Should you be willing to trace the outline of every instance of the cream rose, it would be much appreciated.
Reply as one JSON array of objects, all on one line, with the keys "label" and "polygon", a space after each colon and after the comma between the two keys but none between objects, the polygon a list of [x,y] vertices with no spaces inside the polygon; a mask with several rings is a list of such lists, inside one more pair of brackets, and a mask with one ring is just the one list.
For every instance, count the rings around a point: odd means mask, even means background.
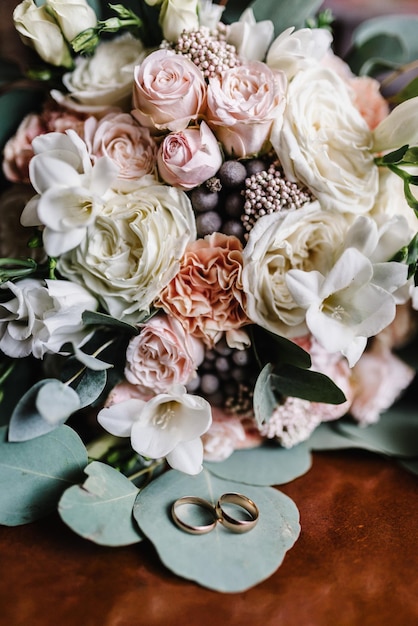
[{"label": "cream rose", "polygon": [[44,61],[55,66],[71,67],[73,63],[69,48],[57,23],[54,19],[47,11],[45,6],[37,6],[33,0],[23,0],[15,9],[13,13],[13,19],[15,27],[24,43],[33,48]]},{"label": "cream rose", "polygon": [[77,57],[75,70],[65,74],[63,78],[64,85],[68,91],[68,95],[52,89],[51,94],[57,102],[69,108],[84,112],[101,113],[111,107],[119,107],[126,111],[130,110],[133,79],[133,69],[145,54],[144,48],[141,42],[129,34],[125,34],[110,41],[104,41],[99,44],[92,57]]},{"label": "cream rose", "polygon": [[347,216],[322,210],[318,202],[313,202],[298,210],[271,214],[260,218],[250,232],[243,254],[244,266],[242,276],[243,289],[246,294],[246,312],[252,321],[273,332],[286,337],[299,337],[307,331],[304,323],[305,311],[297,305],[291,296],[286,283],[286,275],[289,269],[317,270],[327,273],[333,264],[336,250],[341,246],[350,223]]},{"label": "cream rose", "polygon": [[285,75],[281,72],[272,70],[262,62],[252,61],[230,69],[215,76],[209,80],[207,99],[207,121],[226,151],[237,158],[259,153],[265,147],[269,139],[273,121],[280,127],[285,105],[285,97],[287,82]]},{"label": "cream rose", "polygon": [[158,168],[161,178],[169,184],[186,190],[191,189],[199,185],[216,174],[222,163],[222,155],[217,140],[207,125],[203,121],[198,128],[189,128],[177,133],[170,133],[164,139],[158,152]]},{"label": "cream rose", "polygon": [[195,220],[190,201],[185,193],[172,187],[155,184],[133,190],[129,194],[115,193],[105,202],[101,213],[89,229],[82,244],[59,259],[58,266],[63,276],[80,283],[99,295],[106,310],[114,317],[136,323],[140,311],[148,310],[153,301],[175,275],[187,244],[196,237]]},{"label": "cream rose", "polygon": [[94,159],[106,156],[116,163],[119,169],[118,178],[114,186],[118,189],[129,190],[133,184],[136,188],[138,179],[146,175],[154,173],[157,154],[157,146],[148,129],[140,126],[129,113],[117,112],[112,112],[98,121],[93,116],[85,122],[85,140],[88,146],[90,154]]},{"label": "cream rose", "polygon": [[363,118],[352,102],[348,87],[338,75],[329,69],[318,66],[298,73],[289,84],[287,96],[287,104],[282,125],[276,124],[273,131],[271,140],[283,167],[285,174],[290,180],[299,181],[308,187],[318,199],[324,208],[360,214],[366,213],[373,207],[378,188],[378,169],[374,162],[372,150],[372,134]]},{"label": "cream rose", "polygon": [[173,318],[162,314],[154,317],[141,327],[140,334],[132,338],[128,345],[126,355],[125,378],[132,384],[137,386],[142,394],[166,393],[175,384],[187,385],[196,375],[196,369],[203,359],[204,353],[204,347],[202,342],[185,332],[181,324]]},{"label": "cream rose", "polygon": [[134,109],[131,114],[144,126],[160,130],[180,131],[185,129],[191,120],[196,120],[202,111],[206,95],[206,85],[202,73],[191,60],[170,50],[157,50],[146,57],[142,63],[135,68],[135,82],[133,96]]},{"label": "cream rose", "polygon": [[97,23],[97,18],[94,11],[85,0],[46,0],[45,5],[50,13],[53,15],[67,41],[71,42],[78,34],[87,29],[95,27]]}]

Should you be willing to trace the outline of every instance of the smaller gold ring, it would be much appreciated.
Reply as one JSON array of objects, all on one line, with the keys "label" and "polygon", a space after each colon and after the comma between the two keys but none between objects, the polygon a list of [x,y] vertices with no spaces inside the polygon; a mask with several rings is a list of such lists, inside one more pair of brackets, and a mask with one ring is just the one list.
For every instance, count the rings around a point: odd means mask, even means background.
[{"label": "smaller gold ring", "polygon": [[[213,505],[208,501],[202,498],[194,496],[185,496],[176,500],[172,505],[171,514],[174,521],[179,528],[191,534],[204,534],[213,530],[218,522],[217,514]],[[213,518],[213,523],[202,525],[192,525],[185,522],[178,516],[177,510],[181,505],[190,504],[204,508],[210,512]]]},{"label": "smaller gold ring", "polygon": [[[234,532],[239,533],[243,533],[249,531],[257,524],[259,516],[259,511],[257,506],[250,498],[238,493],[226,493],[221,496],[218,501],[215,508],[218,519],[225,527]],[[222,508],[222,504],[227,504],[225,503],[234,504],[242,508],[250,515],[251,519],[235,519]]]}]

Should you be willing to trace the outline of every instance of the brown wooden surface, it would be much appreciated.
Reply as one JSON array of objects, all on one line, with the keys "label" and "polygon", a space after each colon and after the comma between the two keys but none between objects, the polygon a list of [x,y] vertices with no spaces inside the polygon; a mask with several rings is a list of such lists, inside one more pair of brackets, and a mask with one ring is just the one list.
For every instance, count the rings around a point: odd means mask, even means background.
[{"label": "brown wooden surface", "polygon": [[[288,552],[282,565],[272,577],[247,592],[238,594],[219,594],[177,577],[162,566],[152,547],[147,543],[116,549],[100,547],[75,536],[56,516],[25,526],[12,528],[0,527],[0,626],[163,626],[203,626],[217,624],[233,626],[415,626],[418,622],[418,583],[417,576],[418,532],[417,479],[389,460],[362,451],[314,454],[312,470],[281,489],[297,503],[301,515],[302,533],[294,547]],[[26,54],[11,26],[11,13],[15,1],[1,0],[0,55],[23,60]]]}]

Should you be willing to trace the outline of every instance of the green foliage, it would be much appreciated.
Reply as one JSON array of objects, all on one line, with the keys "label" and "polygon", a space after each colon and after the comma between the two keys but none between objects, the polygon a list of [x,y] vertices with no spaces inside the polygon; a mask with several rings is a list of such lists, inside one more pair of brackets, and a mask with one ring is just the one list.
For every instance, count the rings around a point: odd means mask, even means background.
[{"label": "green foliage", "polygon": [[94,371],[92,370],[86,369],[81,376],[77,379],[77,383],[74,387],[79,397],[80,403],[80,408],[91,406],[99,399],[106,386],[107,378],[107,374],[105,370]]},{"label": "green foliage", "polygon": [[297,367],[308,369],[311,365],[311,359],[309,354],[294,342],[290,340],[268,331],[258,326],[251,326],[251,339],[257,360],[262,368],[266,363],[271,363],[276,365],[283,364],[291,364]]},{"label": "green foliage", "polygon": [[70,427],[62,426],[53,432],[29,441],[16,443],[7,441],[7,427],[0,428],[0,523],[9,526],[13,526],[28,523],[47,515],[55,509],[63,491],[69,486],[81,480],[83,470],[87,463],[87,455],[86,450],[79,436]]},{"label": "green foliage", "polygon": [[59,502],[58,511],[62,519],[70,528],[83,537],[99,544],[110,546],[130,545],[141,541],[143,537],[139,531],[132,515],[133,505],[139,491],[129,479],[113,468],[103,463],[94,461],[84,469],[88,477],[82,485],[74,485],[64,492]]},{"label": "green foliage", "polygon": [[[105,313],[92,311],[85,311],[82,315],[82,320],[85,325],[109,327],[114,327],[120,329],[120,330],[133,335],[139,332],[137,327],[128,323],[115,318]],[[147,318],[146,314],[140,316],[139,323],[144,322]]]},{"label": "green foliage", "polygon": [[311,468],[311,457],[308,447],[303,443],[288,449],[283,448],[273,443],[270,445],[266,444],[257,448],[245,450],[238,450],[225,460],[221,462],[205,462],[205,467],[213,474],[221,478],[252,485],[264,486],[281,485],[289,482],[306,473]]},{"label": "green foliage", "polygon": [[390,102],[395,105],[397,105],[407,100],[418,96],[418,77],[415,77],[403,88],[400,91],[390,98]]},{"label": "green foliage", "polygon": [[418,217],[418,200],[411,189],[411,186],[418,186],[418,176],[409,169],[418,167],[418,147],[411,147],[406,145],[381,157],[375,157],[375,163],[379,166],[385,166],[398,176],[403,180],[405,197],[409,206],[410,206]]},{"label": "green foliage", "polygon": [[293,26],[297,28],[303,27],[306,21],[313,16],[322,4],[322,0],[291,0],[293,2],[273,0],[255,0],[251,2],[240,0],[228,0],[223,16],[223,21],[230,23],[239,19],[240,16],[247,7],[252,8],[257,21],[267,20],[271,20],[274,25],[276,35],[289,27]]},{"label": "green foliage", "polygon": [[[256,487],[235,482],[220,480],[205,470],[200,474],[192,477],[173,470],[164,474],[141,491],[134,505],[134,516],[142,531],[154,545],[163,563],[175,573],[210,589],[233,593],[243,592],[267,578],[279,567],[287,551],[292,547],[300,532],[298,509],[291,499],[271,487]],[[215,504],[218,498],[226,492],[240,492],[252,499],[258,507],[260,514],[258,523],[251,531],[241,534],[232,533],[219,524],[212,532],[202,535],[192,535],[182,531],[173,522],[170,512],[173,502],[186,494],[201,497]]]}]

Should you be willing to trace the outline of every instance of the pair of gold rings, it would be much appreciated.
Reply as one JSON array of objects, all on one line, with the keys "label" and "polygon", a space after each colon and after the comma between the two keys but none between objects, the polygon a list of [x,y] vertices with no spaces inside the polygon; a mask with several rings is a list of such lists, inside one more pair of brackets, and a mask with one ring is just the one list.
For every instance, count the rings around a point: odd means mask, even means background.
[{"label": "pair of gold rings", "polygon": [[[255,503],[249,498],[241,494],[232,492],[221,495],[215,506],[205,499],[195,496],[185,496],[178,499],[174,502],[171,508],[171,514],[174,522],[180,529],[191,534],[204,534],[213,530],[219,522],[226,528],[236,533],[242,533],[250,531],[257,523],[259,516],[259,510]],[[180,517],[180,508],[187,504],[196,506],[204,509],[209,512],[209,519],[208,523],[197,525],[189,524]],[[227,504],[239,507],[238,511],[243,514],[235,518],[223,508]]]}]

